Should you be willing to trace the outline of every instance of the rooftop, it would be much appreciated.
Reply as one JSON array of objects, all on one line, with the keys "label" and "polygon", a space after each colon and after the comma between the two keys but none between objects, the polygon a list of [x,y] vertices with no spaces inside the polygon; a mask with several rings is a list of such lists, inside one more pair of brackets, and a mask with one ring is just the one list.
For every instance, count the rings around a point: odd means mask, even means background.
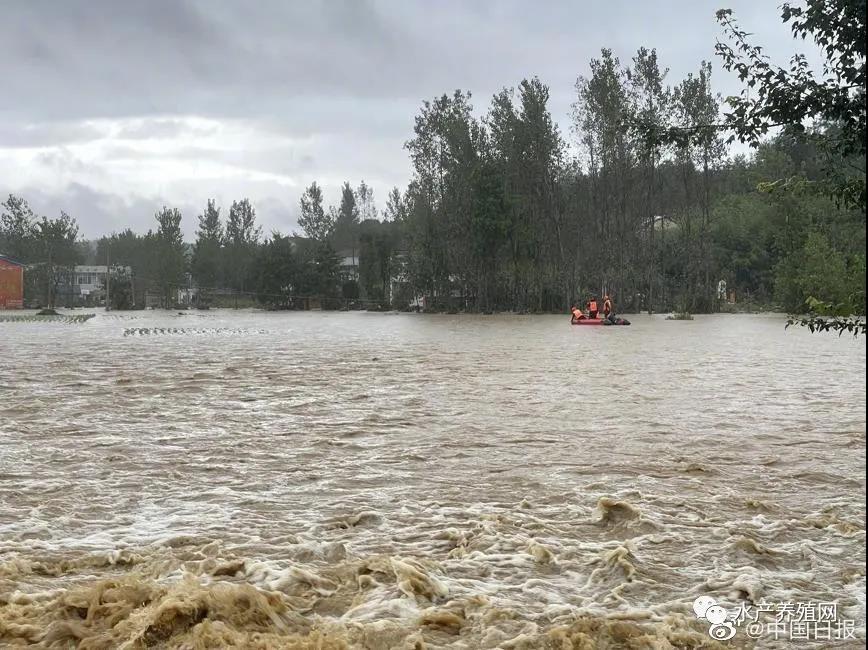
[{"label": "rooftop", "polygon": [[12,258],[2,254],[0,254],[0,260],[1,260],[9,264],[10,264],[23,267],[25,265],[24,264]]}]

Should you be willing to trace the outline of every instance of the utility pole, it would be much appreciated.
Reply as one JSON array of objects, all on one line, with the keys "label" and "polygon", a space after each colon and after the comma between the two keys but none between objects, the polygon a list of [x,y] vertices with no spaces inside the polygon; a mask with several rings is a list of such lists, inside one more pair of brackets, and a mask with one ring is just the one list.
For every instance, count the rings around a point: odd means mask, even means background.
[{"label": "utility pole", "polygon": [[106,287],[105,294],[105,310],[108,311],[110,310],[110,262],[109,245],[107,242],[106,247],[106,276],[105,283]]},{"label": "utility pole", "polygon": [[49,245],[48,252],[48,271],[47,275],[48,279],[48,289],[47,294],[48,308],[52,310],[54,306],[53,295],[53,277],[52,254],[51,248]]}]

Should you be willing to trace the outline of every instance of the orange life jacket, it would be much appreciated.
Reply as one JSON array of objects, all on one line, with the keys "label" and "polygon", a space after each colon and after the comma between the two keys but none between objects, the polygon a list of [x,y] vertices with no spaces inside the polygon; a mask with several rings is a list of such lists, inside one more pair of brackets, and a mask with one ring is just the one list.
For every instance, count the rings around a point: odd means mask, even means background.
[{"label": "orange life jacket", "polygon": [[572,311],[572,315],[575,320],[578,320],[584,317],[584,316],[580,309],[576,308],[575,307]]},{"label": "orange life jacket", "polygon": [[593,300],[589,302],[588,308],[590,312],[594,312],[598,311],[597,302]]}]

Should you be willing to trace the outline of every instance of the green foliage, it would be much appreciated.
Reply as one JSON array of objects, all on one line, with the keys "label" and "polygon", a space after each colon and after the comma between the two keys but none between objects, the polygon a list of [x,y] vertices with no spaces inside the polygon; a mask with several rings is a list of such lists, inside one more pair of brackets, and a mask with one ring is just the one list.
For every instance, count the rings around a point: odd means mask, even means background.
[{"label": "green foliage", "polygon": [[301,213],[298,222],[306,236],[318,242],[325,242],[333,233],[335,226],[335,220],[333,216],[327,215],[323,207],[323,197],[321,188],[314,181],[305,191],[300,200]]},{"label": "green foliage", "polygon": [[302,278],[300,286],[303,295],[314,296],[329,298],[337,296],[340,260],[330,242],[316,242],[315,245],[306,249],[302,258],[303,264]]},{"label": "green foliage", "polygon": [[70,276],[72,267],[82,260],[78,237],[79,230],[76,220],[62,211],[59,217],[52,219],[45,216],[37,216],[23,198],[11,194],[0,206],[4,209],[0,214],[0,252],[30,265],[25,277],[24,295],[27,301],[35,300],[53,309],[58,289]]},{"label": "green foliage", "polygon": [[[710,68],[704,63],[698,78],[689,77],[674,90],[675,118],[671,123],[645,111],[622,111],[624,121],[631,126],[644,148],[673,147],[677,161],[684,163],[686,180],[692,168],[702,170],[701,194],[697,197],[695,184],[684,182],[684,208],[672,211],[681,245],[674,245],[672,232],[664,233],[659,248],[683,259],[679,265],[665,258],[660,269],[664,292],[680,266],[682,275],[679,304],[694,305],[714,274],[728,276],[741,294],[768,295],[773,287],[776,298],[791,310],[803,309],[809,299],[819,296],[828,305],[845,305],[849,313],[859,314],[865,311],[864,281],[858,271],[865,263],[865,0],[806,0],[805,6],[782,5],[782,19],[796,37],[813,40],[826,56],[823,75],[817,75],[802,54],[795,55],[786,69],[775,65],[740,27],[729,9],[716,14],[726,37],[715,47],[725,69],[736,73],[746,86],[740,96],[727,98],[722,124],[717,117],[717,102],[708,83]],[[733,160],[722,169],[717,162],[721,145],[718,134],[725,131],[758,151],[752,161]],[[641,53],[636,60],[636,72],[646,69],[649,58]],[[604,56],[610,80],[617,77],[617,66]],[[729,193],[714,197],[714,187]],[[771,129],[782,129],[770,141]]]},{"label": "green foliage", "polygon": [[[706,63],[673,88],[664,87],[665,74],[654,51],[641,48],[628,68],[607,49],[591,62],[591,76],[578,80],[573,129],[582,157],[576,164],[566,160],[565,148],[547,110],[548,89],[535,78],[495,94],[488,112],[481,120],[474,119],[469,94],[458,91],[423,104],[408,147],[415,174],[405,197],[409,206],[403,219],[406,274],[413,288],[444,307],[529,310],[562,309],[586,286],[622,295],[627,303],[643,302],[648,308],[708,311],[717,308],[716,285],[721,278],[743,299],[769,301],[786,276],[787,258],[803,248],[810,231],[822,231],[835,251],[849,261],[864,242],[864,217],[817,191],[800,194],[778,191],[783,184],[819,187],[828,181],[828,156],[822,140],[838,127],[818,124],[813,131],[790,129],[757,145],[755,156],[729,159],[717,120],[721,101],[711,87],[711,65]],[[826,273],[841,273],[841,264],[827,266]],[[852,162],[839,159],[834,163],[843,169]]]},{"label": "green foliage", "polygon": [[730,287],[753,296],[768,299],[772,289],[775,255],[772,247],[777,229],[772,222],[774,207],[767,198],[755,193],[743,194],[732,194],[722,197],[713,209],[711,235],[714,270],[725,269]]},{"label": "green foliage", "polygon": [[368,185],[363,179],[355,192],[355,200],[357,207],[357,217],[360,222],[368,221],[377,219],[377,211],[373,196],[373,188]]},{"label": "green foliage", "polygon": [[865,316],[853,315],[848,304],[838,304],[822,301],[811,297],[806,302],[809,312],[803,316],[789,316],[787,323],[787,327],[794,325],[806,327],[812,332],[837,332],[839,336],[846,332],[858,336],[859,334],[866,335],[866,323]]},{"label": "green foliage", "polygon": [[256,214],[253,206],[247,198],[240,201],[233,201],[229,211],[225,229],[225,240],[224,269],[231,287],[238,291],[245,291],[245,281],[250,273],[250,268],[261,233],[261,228],[256,225]]},{"label": "green foliage", "polygon": [[290,308],[299,286],[301,271],[294,244],[290,238],[275,232],[260,248],[252,263],[251,274],[252,286],[255,287],[257,301],[271,308],[282,309]]},{"label": "green foliage", "polygon": [[[727,98],[730,110],[725,116],[725,126],[733,132],[733,137],[757,147],[762,136],[775,126],[785,125],[799,133],[805,133],[812,121],[836,126],[816,131],[814,135],[819,147],[831,157],[824,182],[816,187],[847,206],[865,209],[865,171],[864,166],[866,127],[865,78],[865,0],[807,0],[805,6],[782,5],[782,21],[789,25],[794,36],[815,41],[825,56],[823,76],[817,75],[802,54],[793,55],[788,70],[773,64],[760,46],[750,44],[750,35],[739,26],[731,10],[718,10],[717,17],[729,42],[718,42],[716,49],[725,69],[736,72],[746,87],[740,96]],[[854,155],[862,157],[861,173],[843,173],[834,160]]]},{"label": "green foliage", "polygon": [[[788,134],[804,148],[808,144],[824,154],[818,171],[803,170],[793,176],[783,176],[761,186],[762,190],[777,196],[789,195],[801,198],[819,195],[829,196],[840,206],[861,212],[861,233],[843,218],[821,219],[813,223],[803,246],[786,255],[776,267],[776,291],[790,312],[809,308],[808,317],[791,317],[790,324],[803,324],[813,331],[864,332],[864,323],[849,316],[865,312],[864,264],[865,186],[865,0],[808,0],[805,6],[782,5],[782,20],[790,25],[794,36],[813,40],[825,53],[824,75],[818,78],[801,54],[794,56],[788,70],[773,65],[758,46],[753,46],[728,9],[717,13],[731,44],[718,43],[717,49],[727,69],[736,71],[749,88],[739,97],[730,98],[726,123],[737,138],[756,146],[760,136],[776,125],[786,125]],[[861,235],[861,250],[853,251],[849,260],[843,248],[853,244],[852,235]],[[816,226],[840,240],[835,246]],[[812,120],[820,126],[808,128]],[[836,218],[842,211],[830,211]]]},{"label": "green foliage", "polygon": [[178,209],[165,207],[154,215],[158,225],[157,230],[150,243],[153,248],[157,262],[156,275],[157,286],[160,290],[164,307],[171,308],[176,302],[174,297],[178,287],[182,284],[187,263],[181,227],[182,215]]},{"label": "green foliage", "polygon": [[341,288],[341,295],[344,299],[351,300],[357,300],[360,296],[360,290],[359,283],[354,280],[349,280],[342,283]]},{"label": "green foliage", "polygon": [[129,310],[134,308],[135,304],[135,298],[133,292],[133,288],[132,279],[124,274],[110,275],[109,280],[109,307],[113,310]]},{"label": "green foliage", "polygon": [[357,246],[359,235],[359,227],[360,215],[356,192],[352,188],[346,181],[342,186],[340,206],[334,214],[334,227],[331,235],[334,245],[341,248]]},{"label": "green foliage", "polygon": [[157,289],[157,282],[159,262],[156,238],[152,231],[142,236],[129,229],[98,239],[96,257],[97,261],[109,260],[113,266],[130,267],[133,274],[129,277],[134,304],[142,307],[145,303],[145,295],[147,291]]},{"label": "green foliage", "polygon": [[72,266],[80,260],[80,252],[76,246],[79,230],[76,221],[65,212],[61,212],[60,218],[52,219],[42,216],[34,224],[35,241],[37,254],[41,251],[54,265],[67,267]]},{"label": "green foliage", "polygon": [[205,209],[198,219],[199,225],[191,263],[191,270],[199,285],[199,294],[200,300],[205,299],[210,289],[219,285],[225,271],[224,231],[220,216],[220,209],[214,200],[209,199]]},{"label": "green foliage", "polygon": [[[797,312],[807,309],[814,311],[819,304],[834,305],[836,310],[845,310],[847,315],[864,313],[865,296],[864,283],[864,255],[854,257],[852,270],[844,254],[833,248],[826,237],[818,232],[810,232],[803,247],[781,260],[775,269],[777,298],[789,312]],[[837,312],[819,312],[823,315],[842,315]]]},{"label": "green foliage", "polygon": [[0,214],[0,252],[17,260],[32,261],[36,251],[35,230],[34,232],[36,218],[26,200],[21,197],[10,194],[6,200],[1,204],[2,210]]},{"label": "green foliage", "polygon": [[387,199],[386,207],[383,213],[383,220],[397,223],[403,223],[406,219],[408,215],[408,200],[401,192],[399,188],[393,187],[389,193]]},{"label": "green foliage", "polygon": [[825,236],[816,232],[809,234],[803,247],[781,260],[775,270],[778,299],[788,311],[797,311],[803,308],[808,300],[814,296],[825,296],[829,302],[838,304],[849,300],[849,294],[847,264],[844,255],[832,248]]},{"label": "green foliage", "polygon": [[360,244],[359,279],[365,298],[375,301],[382,302],[388,301],[391,279],[393,275],[393,258],[397,244],[396,230],[397,226],[393,223],[368,220],[362,224]]}]

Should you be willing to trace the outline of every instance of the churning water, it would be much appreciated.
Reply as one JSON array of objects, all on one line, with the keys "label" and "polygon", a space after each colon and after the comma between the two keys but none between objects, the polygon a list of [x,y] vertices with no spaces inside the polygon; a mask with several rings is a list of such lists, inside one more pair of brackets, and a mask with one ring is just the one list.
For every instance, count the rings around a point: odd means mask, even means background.
[{"label": "churning water", "polygon": [[[570,327],[567,317],[383,315],[356,313],[151,313],[98,315],[86,323],[0,323],[0,646],[107,648],[619,648],[715,647],[707,621],[697,620],[693,600],[707,594],[730,611],[763,603],[835,603],[838,618],[855,622],[848,635],[819,645],[863,647],[865,635],[865,341],[785,329],[780,316],[714,316],[681,323],[634,316],[632,327]],[[725,646],[793,647],[797,643],[765,634],[752,639],[741,629]]]}]

